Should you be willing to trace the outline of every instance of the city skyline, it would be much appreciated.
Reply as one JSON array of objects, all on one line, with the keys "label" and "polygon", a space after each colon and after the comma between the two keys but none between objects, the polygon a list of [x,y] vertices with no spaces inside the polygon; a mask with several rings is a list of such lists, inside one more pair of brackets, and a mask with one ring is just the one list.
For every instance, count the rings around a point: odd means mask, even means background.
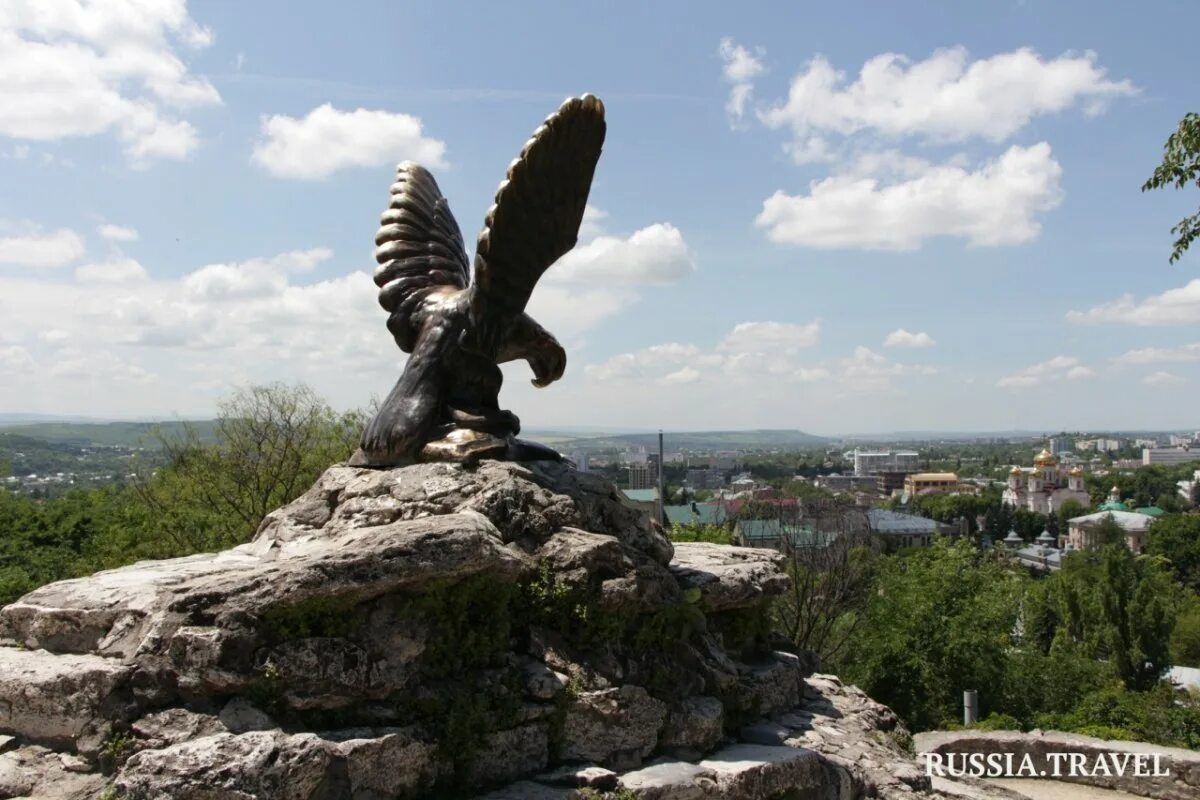
[{"label": "city skyline", "polygon": [[1200,281],[1195,252],[1169,266],[1170,226],[1197,206],[1194,193],[1139,192],[1191,98],[1187,32],[1200,10],[1163,3],[1176,24],[1165,30],[1145,8],[1097,12],[1084,3],[959,8],[924,2],[866,14],[852,5],[802,11],[776,2],[735,11],[715,4],[608,4],[603,11],[530,2],[499,9],[360,3],[344,9],[301,3],[87,3],[8,2],[0,12],[0,87],[11,100],[0,111],[0,181],[19,188],[0,197],[0,411],[127,418],[213,415],[216,401],[239,383],[304,380],[339,407],[360,406],[388,392],[401,367],[370,279],[371,239],[396,162],[415,158],[435,171],[470,248],[505,166],[535,126],[564,96],[591,91],[606,101],[610,129],[578,247],[549,272],[530,309],[568,348],[568,369],[560,384],[534,391],[526,365],[508,365],[501,400],[531,429],[577,425],[623,429],[719,430],[793,428],[824,436],[912,431],[1188,430],[1197,427],[1193,399],[1200,376]]}]

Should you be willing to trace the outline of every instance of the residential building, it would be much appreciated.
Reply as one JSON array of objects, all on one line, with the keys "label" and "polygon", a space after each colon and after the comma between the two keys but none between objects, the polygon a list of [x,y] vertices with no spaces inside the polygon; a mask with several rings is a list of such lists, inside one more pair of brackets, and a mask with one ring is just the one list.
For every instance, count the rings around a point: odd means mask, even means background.
[{"label": "residential building", "polygon": [[960,483],[957,473],[941,472],[939,473],[916,473],[906,476],[904,483],[904,492],[909,498],[925,494],[946,494],[955,492],[960,490]]},{"label": "residential building", "polygon": [[1088,549],[1095,549],[1103,545],[1098,528],[1101,523],[1110,518],[1123,529],[1125,545],[1134,553],[1143,553],[1149,529],[1154,521],[1154,517],[1146,514],[1128,511],[1106,509],[1090,514],[1069,519],[1066,539],[1066,548],[1079,550]]},{"label": "residential building", "polygon": [[1064,437],[1049,437],[1047,448],[1051,454],[1058,455],[1071,450],[1071,443]]},{"label": "residential building", "polygon": [[698,490],[702,489],[706,490],[721,489],[725,483],[725,473],[721,470],[713,468],[706,468],[700,469],[690,468],[686,471],[685,482],[690,488]]},{"label": "residential building", "polygon": [[585,451],[573,451],[568,459],[575,465],[577,471],[581,473],[585,473],[589,471],[589,454]]},{"label": "residential building", "polygon": [[1056,571],[1061,568],[1064,553],[1055,538],[1045,531],[1036,538],[1033,544],[1027,544],[1013,531],[1001,542],[1012,551],[1014,560],[1023,565],[1039,572],[1049,572]]},{"label": "residential building", "polygon": [[897,493],[903,492],[906,477],[911,473],[900,471],[881,471],[876,474],[876,490],[882,497],[890,497]]},{"label": "residential building", "polygon": [[873,476],[845,475],[834,473],[817,477],[815,485],[836,493],[844,493],[856,491],[873,491],[877,489],[878,481],[877,477]]},{"label": "residential building", "polygon": [[716,469],[721,470],[731,471],[737,468],[738,464],[739,455],[738,451],[719,451],[712,457],[711,466]]},{"label": "residential building", "polygon": [[1047,450],[1043,450],[1035,457],[1032,471],[1013,465],[1001,500],[1004,504],[1044,514],[1055,513],[1067,500],[1072,499],[1086,506],[1090,504],[1090,497],[1086,489],[1083,468],[1076,466],[1068,470],[1060,464],[1057,458]]},{"label": "residential building", "polygon": [[737,521],[734,530],[734,540],[737,545],[747,547],[771,548],[786,553],[794,552],[799,549],[826,547],[837,537],[837,533],[815,531],[811,526],[784,522],[773,519],[756,519]]},{"label": "residential building", "polygon": [[690,504],[664,506],[664,513],[670,525],[704,524],[721,524],[726,516],[723,507],[717,503],[698,503],[694,502]]},{"label": "residential building", "polygon": [[884,471],[915,472],[919,470],[919,453],[912,451],[867,451],[855,449],[852,455],[854,466],[854,474],[858,476],[874,476]]},{"label": "residential building", "polygon": [[957,528],[917,515],[902,513],[880,508],[871,508],[866,513],[870,530],[883,538],[886,546],[891,550],[928,546],[937,535],[951,535],[957,532]]},{"label": "residential building", "polygon": [[1187,463],[1193,461],[1200,461],[1200,448],[1193,450],[1188,447],[1176,448],[1167,448],[1147,447],[1142,450],[1142,465],[1162,464],[1167,465],[1175,465]]},{"label": "residential building", "polygon": [[642,463],[630,463],[628,467],[628,488],[635,490],[641,490],[645,489],[656,488],[657,484],[657,471],[648,460]]}]

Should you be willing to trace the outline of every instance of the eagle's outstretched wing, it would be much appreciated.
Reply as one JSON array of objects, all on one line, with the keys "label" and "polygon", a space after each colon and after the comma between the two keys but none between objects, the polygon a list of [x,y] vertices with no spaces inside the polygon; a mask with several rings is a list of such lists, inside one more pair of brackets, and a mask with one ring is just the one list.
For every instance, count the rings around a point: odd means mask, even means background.
[{"label": "eagle's outstretched wing", "polygon": [[522,313],[538,280],[553,263],[575,245],[606,129],[603,103],[591,95],[569,99],[538,128],[510,166],[505,180],[501,183],[478,240],[471,298],[471,314],[483,347],[490,351],[501,328]]},{"label": "eagle's outstretched wing", "polygon": [[376,235],[376,259],[379,264],[373,279],[380,288],[379,303],[389,312],[388,327],[403,351],[411,353],[420,322],[414,319],[428,293],[439,288],[466,289],[469,279],[468,262],[460,229],[432,174],[414,162],[403,162],[398,166],[396,182],[391,186],[391,202],[381,216],[381,226]]}]

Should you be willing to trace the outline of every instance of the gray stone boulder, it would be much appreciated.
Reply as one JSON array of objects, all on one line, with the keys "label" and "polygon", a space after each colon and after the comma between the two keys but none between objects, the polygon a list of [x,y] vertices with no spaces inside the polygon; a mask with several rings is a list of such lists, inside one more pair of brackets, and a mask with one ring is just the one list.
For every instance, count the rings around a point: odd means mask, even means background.
[{"label": "gray stone boulder", "polygon": [[315,800],[463,796],[573,798],[620,790],[642,797],[768,798],[793,789],[829,798],[900,787],[919,794],[928,787],[884,774],[907,774],[912,759],[878,734],[896,727],[895,716],[831,678],[809,678],[806,659],[774,649],[762,630],[769,599],[788,588],[781,556],[771,551],[669,542],[647,516],[623,506],[612,484],[559,463],[477,465],[423,464],[388,471],[334,466],[304,495],[268,516],[251,542],[221,553],[142,563],[40,588],[0,611],[0,795],[94,797],[105,784],[124,799]]}]

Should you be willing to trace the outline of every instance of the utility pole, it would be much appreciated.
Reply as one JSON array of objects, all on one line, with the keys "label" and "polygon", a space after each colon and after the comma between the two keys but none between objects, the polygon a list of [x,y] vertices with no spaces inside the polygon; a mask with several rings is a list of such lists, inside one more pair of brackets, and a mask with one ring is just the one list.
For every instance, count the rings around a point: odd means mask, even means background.
[{"label": "utility pole", "polygon": [[664,480],[663,476],[665,471],[663,433],[661,428],[658,433],[658,455],[659,457],[657,475],[657,496],[656,509],[658,522],[665,525],[664,514],[664,507],[665,503],[664,492]]}]

